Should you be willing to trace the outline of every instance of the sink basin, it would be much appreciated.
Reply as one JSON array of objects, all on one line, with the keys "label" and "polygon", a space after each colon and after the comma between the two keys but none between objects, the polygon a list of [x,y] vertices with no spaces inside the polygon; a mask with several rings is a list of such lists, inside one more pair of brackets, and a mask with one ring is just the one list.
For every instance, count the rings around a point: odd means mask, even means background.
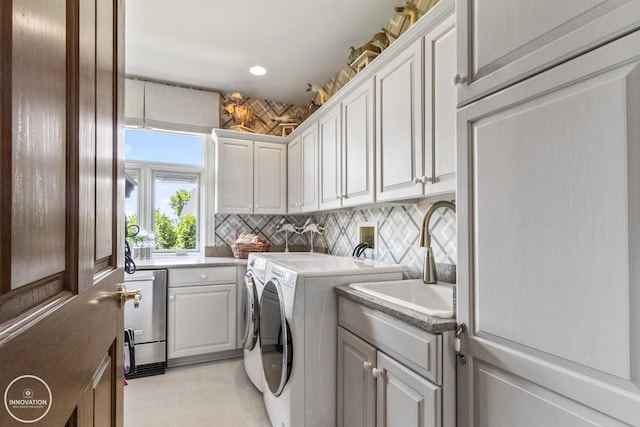
[{"label": "sink basin", "polygon": [[378,298],[430,316],[442,318],[452,318],[454,314],[453,307],[453,287],[448,285],[424,284],[422,280],[417,279],[415,280],[404,280],[381,282],[355,283],[349,285],[349,287]]}]

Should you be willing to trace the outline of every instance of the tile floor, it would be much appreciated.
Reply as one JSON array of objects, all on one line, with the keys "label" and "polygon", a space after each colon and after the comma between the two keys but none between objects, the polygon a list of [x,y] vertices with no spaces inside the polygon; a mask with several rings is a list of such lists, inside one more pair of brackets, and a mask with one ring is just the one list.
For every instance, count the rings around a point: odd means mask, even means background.
[{"label": "tile floor", "polygon": [[261,395],[248,378],[245,372],[242,359],[229,360],[168,369],[164,375],[160,375],[130,380],[124,391],[124,427],[130,427],[265,427],[271,427]]}]

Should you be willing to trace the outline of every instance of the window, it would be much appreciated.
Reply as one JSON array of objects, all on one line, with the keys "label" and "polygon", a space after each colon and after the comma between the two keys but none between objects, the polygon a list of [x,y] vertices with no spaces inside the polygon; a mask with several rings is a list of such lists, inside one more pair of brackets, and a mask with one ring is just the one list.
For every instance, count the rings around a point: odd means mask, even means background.
[{"label": "window", "polygon": [[125,210],[128,223],[138,225],[141,231],[140,235],[133,239],[133,244],[152,245],[156,253],[163,252],[174,253],[178,251],[200,251],[202,230],[201,223],[202,212],[200,180],[203,170],[203,137],[198,135],[181,134],[132,129],[125,129],[125,172],[139,184],[125,201]]}]

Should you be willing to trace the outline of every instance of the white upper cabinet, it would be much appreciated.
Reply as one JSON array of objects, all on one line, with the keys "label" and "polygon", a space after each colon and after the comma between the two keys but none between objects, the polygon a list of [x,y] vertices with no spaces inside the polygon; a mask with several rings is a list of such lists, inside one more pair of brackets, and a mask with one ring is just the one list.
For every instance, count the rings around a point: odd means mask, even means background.
[{"label": "white upper cabinet", "polygon": [[342,145],[341,122],[341,105],[340,102],[319,119],[319,209],[331,209],[341,207],[341,203],[343,195],[342,180]]},{"label": "white upper cabinet", "polygon": [[373,116],[373,79],[371,78],[350,92],[342,101],[331,108],[319,119],[319,209],[323,210],[372,203],[375,195],[373,188],[374,184],[373,139],[374,135]]},{"label": "white upper cabinet", "polygon": [[301,200],[300,213],[318,211],[318,131],[317,124],[315,123],[301,134],[301,190]]},{"label": "white upper cabinet", "polygon": [[456,65],[456,39],[455,16],[451,15],[424,37],[425,103],[424,128],[425,154],[424,175],[421,180],[425,184],[424,191],[426,196],[438,194],[456,192],[456,89],[451,83],[451,75],[455,73]]},{"label": "white upper cabinet", "polygon": [[[215,213],[238,214],[285,214],[287,206],[287,146],[282,143],[247,140],[243,139],[214,136],[216,140],[215,201]],[[257,135],[247,135],[255,139]]]},{"label": "white upper cabinet", "polygon": [[458,83],[458,104],[462,105],[505,87],[618,37],[640,26],[640,0],[579,0],[565,1],[549,0],[527,1],[499,0],[457,0],[456,7],[458,34],[458,70],[454,80]]},{"label": "white upper cabinet", "polygon": [[254,162],[255,166],[253,175],[254,182],[253,186],[254,190],[254,213],[259,214],[282,214],[286,213],[287,205],[286,199],[287,195],[287,179],[286,175],[287,171],[286,163],[287,155],[286,146],[283,144],[255,141],[254,144]]},{"label": "white upper cabinet", "polygon": [[287,151],[288,149],[288,213],[299,213],[301,206],[301,181],[302,177],[301,173],[302,169],[301,160],[302,162],[301,151],[301,137],[298,136],[288,144]]},{"label": "white upper cabinet", "polygon": [[253,141],[220,137],[216,141],[216,213],[253,214]]},{"label": "white upper cabinet", "polygon": [[456,22],[451,2],[443,1],[431,10],[420,24],[423,28],[419,38],[380,68],[376,75],[376,202],[393,201],[456,192],[456,163],[455,159],[456,135],[456,89],[451,83],[451,75],[456,71]]},{"label": "white upper cabinet", "polygon": [[422,40],[419,39],[384,65],[376,75],[376,164],[377,178],[376,201],[389,201],[422,196],[423,188],[420,179],[423,175],[422,98],[423,89],[422,66]]},{"label": "white upper cabinet", "polygon": [[292,140],[289,144],[288,149],[289,163],[288,172],[288,213],[301,213],[318,211],[318,124],[316,120],[312,125],[303,130],[303,132]]},{"label": "white upper cabinet", "polygon": [[348,94],[342,102],[342,124],[343,128],[342,151],[342,206],[355,206],[374,202],[375,198],[374,183],[374,132],[374,79],[370,78]]}]

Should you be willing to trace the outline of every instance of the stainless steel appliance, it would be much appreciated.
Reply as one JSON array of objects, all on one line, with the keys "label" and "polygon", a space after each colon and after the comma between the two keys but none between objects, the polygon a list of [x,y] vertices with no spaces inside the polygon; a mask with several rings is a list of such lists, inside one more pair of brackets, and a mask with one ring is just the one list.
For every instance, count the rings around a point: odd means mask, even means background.
[{"label": "stainless steel appliance", "polygon": [[166,310],[167,304],[167,270],[139,270],[134,273],[126,276],[125,281],[128,289],[140,289],[142,296],[138,308],[134,308],[133,304],[125,304],[124,321],[125,328],[133,330],[134,338],[135,366],[131,366],[131,371],[126,375],[127,379],[160,374],[164,374],[166,367],[166,335],[167,329],[166,324],[167,314]]}]

